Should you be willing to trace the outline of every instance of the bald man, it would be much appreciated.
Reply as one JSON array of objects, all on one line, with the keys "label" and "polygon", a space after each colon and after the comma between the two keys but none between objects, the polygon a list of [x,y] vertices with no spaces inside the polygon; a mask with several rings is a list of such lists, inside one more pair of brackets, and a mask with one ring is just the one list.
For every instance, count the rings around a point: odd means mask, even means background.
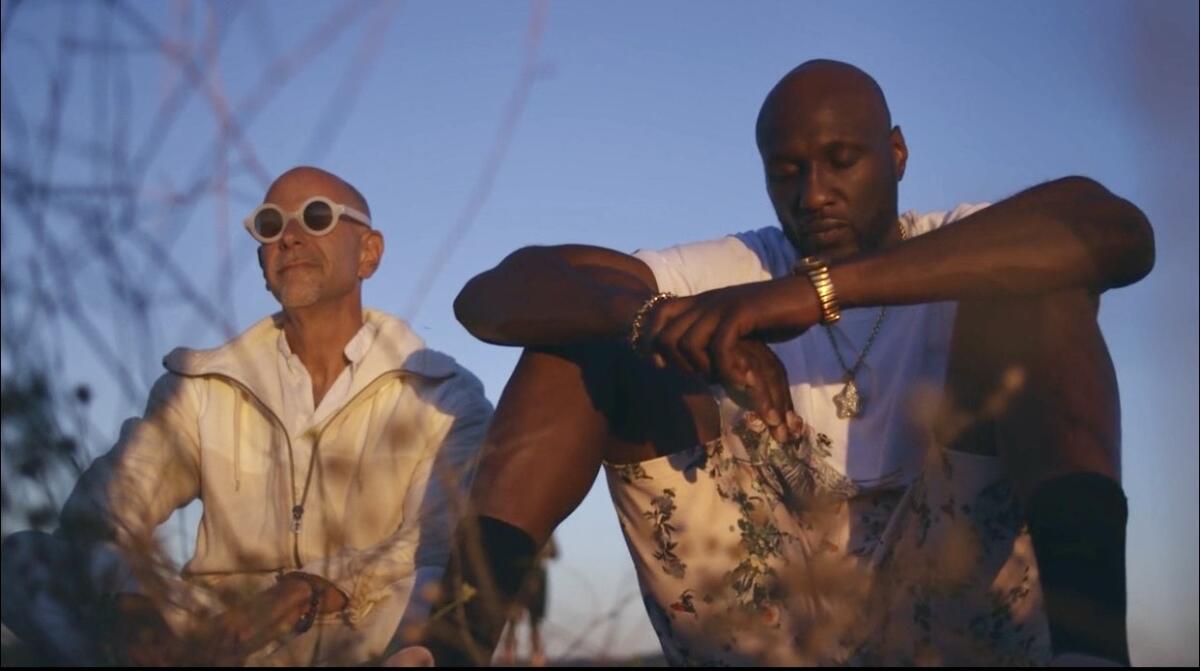
[{"label": "bald man", "polygon": [[[1124,569],[1125,500],[1119,479],[1119,409],[1113,369],[1095,318],[1101,292],[1142,279],[1154,264],[1153,232],[1141,211],[1088,178],[1070,177],[1039,185],[991,205],[960,205],[942,213],[898,213],[897,192],[909,151],[874,79],[848,63],[809,61],[788,73],[768,95],[757,120],[756,137],[778,226],[632,256],[587,246],[524,248],[466,284],[455,311],[470,332],[488,342],[527,348],[500,401],[457,557],[446,584],[497,585],[499,600],[507,599],[529,557],[584,496],[599,468],[604,470],[654,629],[671,664],[1009,665],[1090,659],[1126,663]],[[488,609],[466,603],[464,627],[445,626],[425,638],[438,660],[486,659],[497,628]],[[484,556],[471,555],[471,535],[483,539]]]},{"label": "bald man", "polygon": [[[362,282],[376,273],[385,243],[360,192],[340,177],[316,168],[298,167],[279,176],[244,224],[257,243],[263,279],[282,309],[224,345],[210,350],[176,349],[163,360],[167,372],[154,387],[144,417],[126,424],[119,444],[88,468],[64,508],[60,530],[53,537],[28,533],[6,538],[4,552],[4,620],[18,635],[61,663],[93,664],[108,660],[160,664],[349,665],[377,660],[401,619],[419,621],[428,603],[414,596],[441,577],[458,500],[471,480],[479,446],[492,410],[477,379],[450,357],[429,349],[402,320],[362,306]],[[154,530],[176,510],[197,498],[203,503],[195,550],[179,578],[165,574],[152,555]],[[95,578],[74,594],[50,584]]]}]

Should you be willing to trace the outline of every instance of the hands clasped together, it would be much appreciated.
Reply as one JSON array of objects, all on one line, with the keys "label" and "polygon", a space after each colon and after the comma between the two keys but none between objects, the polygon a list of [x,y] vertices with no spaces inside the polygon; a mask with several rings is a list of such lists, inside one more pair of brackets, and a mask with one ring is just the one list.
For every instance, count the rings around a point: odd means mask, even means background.
[{"label": "hands clasped together", "polygon": [[775,280],[739,285],[706,292],[694,296],[658,298],[635,324],[631,339],[639,353],[651,357],[658,367],[672,366],[722,386],[735,402],[762,417],[777,440],[783,441],[800,423],[795,415],[785,367],[767,344],[797,337],[820,320],[820,308],[806,296],[804,278],[784,278]]}]

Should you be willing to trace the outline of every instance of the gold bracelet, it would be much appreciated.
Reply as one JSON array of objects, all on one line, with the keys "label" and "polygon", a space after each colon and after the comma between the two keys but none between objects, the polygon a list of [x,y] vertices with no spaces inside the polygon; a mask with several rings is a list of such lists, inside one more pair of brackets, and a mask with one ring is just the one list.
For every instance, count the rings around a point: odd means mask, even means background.
[{"label": "gold bracelet", "polygon": [[840,320],[840,307],[832,281],[828,265],[820,257],[805,257],[796,264],[796,273],[803,271],[811,281],[817,293],[821,311],[821,324],[832,324]]},{"label": "gold bracelet", "polygon": [[655,294],[648,299],[639,307],[632,320],[629,333],[627,340],[632,350],[636,353],[640,353],[638,348],[640,344],[645,320],[654,308],[660,303],[676,296],[671,292],[660,292]]}]

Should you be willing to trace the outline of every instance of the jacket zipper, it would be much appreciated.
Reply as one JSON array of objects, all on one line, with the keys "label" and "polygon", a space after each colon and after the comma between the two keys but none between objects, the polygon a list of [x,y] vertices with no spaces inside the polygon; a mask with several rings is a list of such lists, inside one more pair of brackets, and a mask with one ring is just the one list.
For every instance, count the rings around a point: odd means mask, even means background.
[{"label": "jacket zipper", "polygon": [[[310,460],[318,458],[320,441],[326,430],[334,420],[354,406],[369,392],[373,394],[386,378],[401,377],[409,373],[401,369],[392,369],[381,374],[365,386],[350,399],[337,411],[323,422],[314,440]],[[281,431],[287,441],[288,451],[292,462],[290,466],[292,474],[291,487],[293,506],[296,505],[294,458],[294,451],[288,430],[278,415],[251,390],[233,377],[219,373],[208,373],[194,377],[212,377],[224,380],[243,392],[270,416]],[[292,538],[292,558],[295,568],[301,568],[302,564],[299,551],[299,531],[289,534]]]}]

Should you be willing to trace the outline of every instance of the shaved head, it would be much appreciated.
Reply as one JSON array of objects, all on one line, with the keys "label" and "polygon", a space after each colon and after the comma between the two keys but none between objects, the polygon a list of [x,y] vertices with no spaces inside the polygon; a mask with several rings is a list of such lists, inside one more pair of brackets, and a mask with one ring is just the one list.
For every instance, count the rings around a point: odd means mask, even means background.
[{"label": "shaved head", "polygon": [[875,79],[854,65],[834,60],[814,59],[801,64],[787,73],[766,96],[759,113],[756,125],[756,138],[761,149],[764,135],[778,122],[776,117],[792,110],[816,107],[830,107],[847,112],[851,110],[869,119],[870,124],[886,135],[892,127],[890,112],[884,94]]},{"label": "shaved head", "polygon": [[810,60],[789,71],[766,96],[756,122],[756,140],[763,162],[769,195],[781,225],[799,253],[836,260],[894,242],[900,232],[897,223],[897,185],[903,175],[908,153],[900,128],[891,126],[890,111],[877,81],[857,67],[833,60]]},{"label": "shaved head", "polygon": [[345,214],[319,233],[311,231],[299,222],[301,207],[312,198],[320,196],[357,210],[370,218],[370,209],[365,197],[350,183],[329,171],[309,166],[300,166],[288,170],[273,181],[264,197],[264,203],[270,203],[282,210],[286,219],[279,238],[259,246],[259,261],[268,288],[285,309],[305,309],[316,304],[343,302],[348,305],[360,305],[361,282],[375,272],[383,253],[383,236],[378,230]]},{"label": "shaved head", "polygon": [[304,189],[313,192],[309,195],[323,195],[355,208],[370,216],[370,208],[365,198],[360,191],[347,181],[335,174],[319,168],[310,166],[297,166],[283,173],[271,184],[264,198],[264,202],[272,202],[272,195],[290,186],[303,185]]}]

